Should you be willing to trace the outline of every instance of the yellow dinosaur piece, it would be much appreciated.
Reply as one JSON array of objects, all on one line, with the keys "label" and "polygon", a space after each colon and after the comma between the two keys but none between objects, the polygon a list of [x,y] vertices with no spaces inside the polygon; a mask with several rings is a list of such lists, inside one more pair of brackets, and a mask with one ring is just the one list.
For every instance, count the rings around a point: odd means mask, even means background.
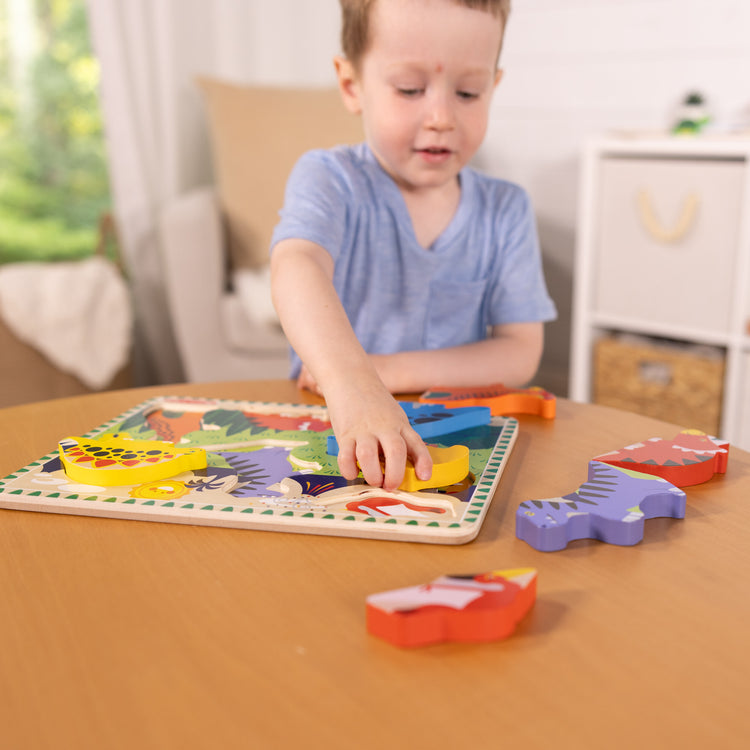
[{"label": "yellow dinosaur piece", "polygon": [[469,474],[469,449],[461,444],[449,447],[427,446],[433,461],[433,467],[432,474],[429,480],[421,480],[417,478],[413,464],[407,460],[405,475],[399,489],[409,492],[425,489],[450,486],[463,480]]},{"label": "yellow dinosaur piece", "polygon": [[144,483],[172,477],[189,470],[201,469],[208,465],[204,449],[191,448],[185,449],[176,447],[173,443],[160,441],[131,439],[123,433],[100,436],[96,438],[68,437],[58,443],[59,455],[66,473],[70,478],[80,483],[102,486],[119,486]]}]

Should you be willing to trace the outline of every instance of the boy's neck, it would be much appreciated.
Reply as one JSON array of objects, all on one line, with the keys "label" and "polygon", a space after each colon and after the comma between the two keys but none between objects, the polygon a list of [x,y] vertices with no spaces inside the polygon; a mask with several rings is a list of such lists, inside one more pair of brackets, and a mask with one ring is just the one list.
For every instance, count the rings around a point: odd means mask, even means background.
[{"label": "boy's neck", "polygon": [[424,248],[429,249],[452,221],[460,203],[461,191],[459,178],[457,176],[454,180],[439,188],[424,189],[417,191],[412,191],[399,187],[411,219],[414,233],[419,244]]}]

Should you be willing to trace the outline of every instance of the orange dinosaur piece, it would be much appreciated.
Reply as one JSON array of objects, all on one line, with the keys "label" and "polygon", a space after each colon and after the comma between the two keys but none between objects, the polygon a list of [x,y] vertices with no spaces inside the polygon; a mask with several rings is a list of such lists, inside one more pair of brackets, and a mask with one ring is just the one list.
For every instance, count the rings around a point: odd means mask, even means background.
[{"label": "orange dinosaur piece", "polygon": [[508,570],[500,570],[478,575],[458,576],[443,576],[428,584],[374,594],[366,599],[367,628],[370,633],[401,647],[418,647],[447,641],[484,642],[505,638],[513,633],[518,623],[535,603],[537,571],[531,567]]},{"label": "orange dinosaur piece", "polygon": [[492,416],[496,416],[517,413],[535,414],[549,419],[554,418],[556,413],[556,397],[551,393],[539,387],[534,386],[527,388],[509,388],[499,383],[485,387],[473,388],[432,388],[421,395],[418,400],[423,403],[437,403],[448,407],[469,406],[485,406],[490,408]]}]

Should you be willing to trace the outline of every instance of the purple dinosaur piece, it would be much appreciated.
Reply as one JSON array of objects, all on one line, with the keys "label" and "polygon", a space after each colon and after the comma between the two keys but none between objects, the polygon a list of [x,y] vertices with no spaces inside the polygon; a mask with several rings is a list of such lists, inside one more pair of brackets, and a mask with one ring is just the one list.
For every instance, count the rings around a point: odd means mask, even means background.
[{"label": "purple dinosaur piece", "polygon": [[516,516],[516,535],[540,551],[555,551],[565,548],[569,542],[578,539],[591,538],[618,545],[634,545],[643,539],[644,519],[659,517],[684,518],[687,497],[682,490],[661,478],[591,460],[587,480],[574,492],[559,498],[525,501],[520,504]]}]

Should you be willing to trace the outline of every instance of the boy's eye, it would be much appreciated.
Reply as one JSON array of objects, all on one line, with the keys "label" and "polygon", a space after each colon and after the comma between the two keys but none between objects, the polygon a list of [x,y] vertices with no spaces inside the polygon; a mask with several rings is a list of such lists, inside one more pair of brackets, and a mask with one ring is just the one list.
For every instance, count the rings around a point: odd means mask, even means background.
[{"label": "boy's eye", "polygon": [[398,93],[403,96],[408,97],[413,97],[417,96],[423,92],[423,89],[416,87],[398,87]]},{"label": "boy's eye", "polygon": [[474,92],[464,91],[458,91],[457,94],[458,98],[464,100],[473,100],[479,98],[479,94]]}]

